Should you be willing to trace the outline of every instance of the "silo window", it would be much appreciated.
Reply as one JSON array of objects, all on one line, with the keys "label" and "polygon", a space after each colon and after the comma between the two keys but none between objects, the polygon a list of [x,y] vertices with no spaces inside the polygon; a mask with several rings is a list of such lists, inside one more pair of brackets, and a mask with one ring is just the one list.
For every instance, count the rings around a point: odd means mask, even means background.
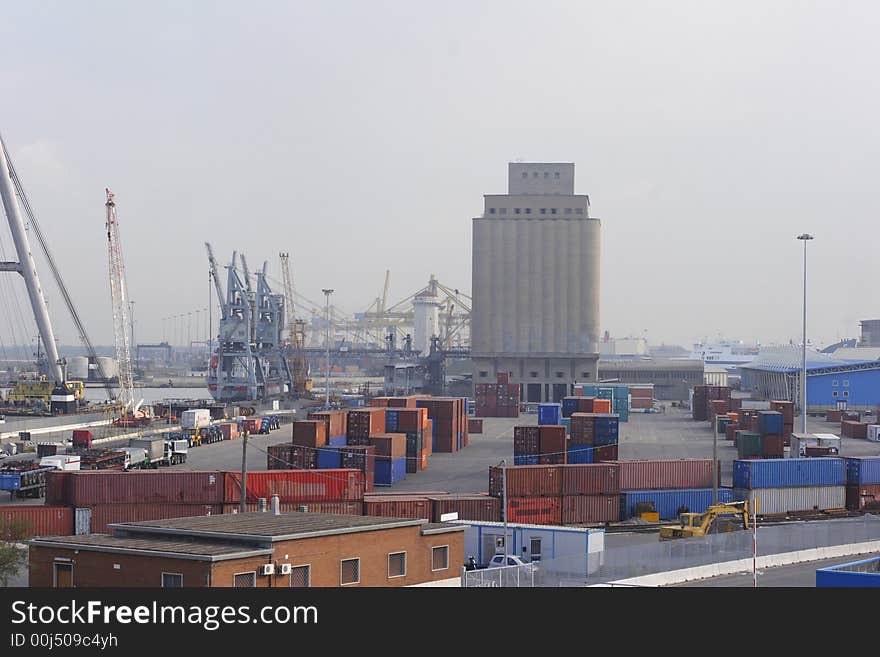
[{"label": "silo window", "polygon": [[582,377],[585,378],[589,378],[589,373],[587,372],[582,372]]},{"label": "silo window", "polygon": [[564,373],[562,372],[558,372],[557,370],[556,375],[557,378],[562,378],[564,377]]},{"label": "silo window", "polygon": [[514,212],[516,213],[514,214],[520,214],[521,212],[520,208],[515,208]]},{"label": "silo window", "polygon": [[490,208],[489,212],[491,213],[489,214],[494,214],[496,213],[496,209],[494,208]]},{"label": "silo window", "polygon": [[559,172],[555,172],[554,174],[554,178],[557,179],[561,178],[560,177],[560,173]]},{"label": "silo window", "polygon": [[538,178],[538,172],[534,172],[533,174],[533,178]]},{"label": "silo window", "polygon": [[546,214],[546,208],[542,208],[541,207],[540,212],[542,215]]},{"label": "silo window", "polygon": [[837,387],[839,384],[838,380],[832,380],[832,385],[833,387]]},{"label": "silo window", "polygon": [[849,382],[848,380],[844,380],[843,379],[842,384],[844,387],[848,387],[849,386]]},{"label": "silo window", "polygon": [[544,178],[547,179],[549,178],[549,172],[544,172]]},{"label": "silo window", "polygon": [[530,214],[531,212],[531,208],[525,208],[525,214]]},{"label": "silo window", "polygon": [[837,397],[838,395],[838,391],[832,391],[832,397]]},{"label": "silo window", "polygon": [[488,375],[488,371],[480,371],[479,374],[480,378],[486,378]]},{"label": "silo window", "polygon": [[558,209],[554,208],[552,209],[551,210],[551,214],[555,215],[557,214],[557,210]]},{"label": "silo window", "polygon": [[529,373],[532,378],[537,378],[538,376],[538,372],[534,371],[533,371]]},{"label": "silo window", "polygon": [[528,172],[524,171],[522,174],[522,178],[524,178],[524,179],[528,177]]}]

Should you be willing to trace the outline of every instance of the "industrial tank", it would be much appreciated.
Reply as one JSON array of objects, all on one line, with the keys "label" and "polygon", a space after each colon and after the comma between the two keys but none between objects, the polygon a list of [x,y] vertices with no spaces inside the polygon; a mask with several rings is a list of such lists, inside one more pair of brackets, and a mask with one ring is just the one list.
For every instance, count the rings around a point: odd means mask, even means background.
[{"label": "industrial tank", "polygon": [[[108,357],[103,357],[99,356],[97,359],[98,363],[103,371],[105,376],[109,379],[117,377],[118,373],[115,359]],[[100,370],[96,366],[94,373],[95,378],[100,378]]]},{"label": "industrial tank", "polygon": [[67,359],[67,379],[75,381],[83,381],[87,380],[89,371],[88,362],[88,357],[76,356]]}]

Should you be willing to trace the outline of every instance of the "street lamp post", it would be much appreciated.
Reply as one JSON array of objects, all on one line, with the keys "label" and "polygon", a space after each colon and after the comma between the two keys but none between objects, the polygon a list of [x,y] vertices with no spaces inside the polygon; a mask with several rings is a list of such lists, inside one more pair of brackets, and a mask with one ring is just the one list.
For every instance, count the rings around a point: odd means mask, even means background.
[{"label": "street lamp post", "polygon": [[796,237],[803,242],[804,249],[803,260],[803,326],[802,351],[801,386],[800,385],[801,399],[802,433],[807,433],[806,418],[807,399],[806,392],[807,380],[806,357],[806,344],[807,340],[806,321],[807,287],[807,242],[815,238],[806,232]]},{"label": "street lamp post", "polygon": [[325,397],[325,404],[329,409],[330,369],[330,324],[329,299],[334,290],[332,289],[321,289],[325,296],[325,309],[326,331],[326,374]]}]

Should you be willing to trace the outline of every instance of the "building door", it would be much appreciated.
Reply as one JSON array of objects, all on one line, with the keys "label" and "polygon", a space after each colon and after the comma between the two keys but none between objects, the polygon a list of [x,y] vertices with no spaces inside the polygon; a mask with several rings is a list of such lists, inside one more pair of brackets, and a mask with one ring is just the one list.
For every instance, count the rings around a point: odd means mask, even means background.
[{"label": "building door", "polygon": [[568,392],[569,384],[552,384],[552,402],[561,402],[562,399],[567,396]]},{"label": "building door", "polygon": [[530,383],[526,385],[526,401],[533,403],[541,403],[541,383]]},{"label": "building door", "polygon": [[69,562],[54,562],[54,586],[57,588],[73,588],[73,564]]}]

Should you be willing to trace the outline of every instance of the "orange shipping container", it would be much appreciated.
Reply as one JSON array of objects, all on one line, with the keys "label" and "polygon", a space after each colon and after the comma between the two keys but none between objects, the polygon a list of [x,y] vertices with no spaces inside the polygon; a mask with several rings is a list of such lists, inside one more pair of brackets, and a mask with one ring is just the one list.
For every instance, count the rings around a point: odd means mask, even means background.
[{"label": "orange shipping container", "polygon": [[301,420],[292,422],[292,440],[293,444],[305,447],[317,448],[327,445],[327,423],[321,420]]},{"label": "orange shipping container", "polygon": [[612,413],[611,400],[603,399],[595,399],[593,402],[593,412],[598,414],[603,413]]},{"label": "orange shipping container", "polygon": [[390,458],[394,459],[406,456],[406,434],[402,433],[388,433],[370,436],[370,443],[376,447],[375,454],[377,458]]},{"label": "orange shipping container", "polygon": [[[20,524],[27,538],[37,536],[70,535],[74,534],[74,510],[70,507],[14,504],[0,506],[0,524],[4,527]],[[0,531],[0,540],[6,540],[14,538],[13,536],[3,536]]]}]

